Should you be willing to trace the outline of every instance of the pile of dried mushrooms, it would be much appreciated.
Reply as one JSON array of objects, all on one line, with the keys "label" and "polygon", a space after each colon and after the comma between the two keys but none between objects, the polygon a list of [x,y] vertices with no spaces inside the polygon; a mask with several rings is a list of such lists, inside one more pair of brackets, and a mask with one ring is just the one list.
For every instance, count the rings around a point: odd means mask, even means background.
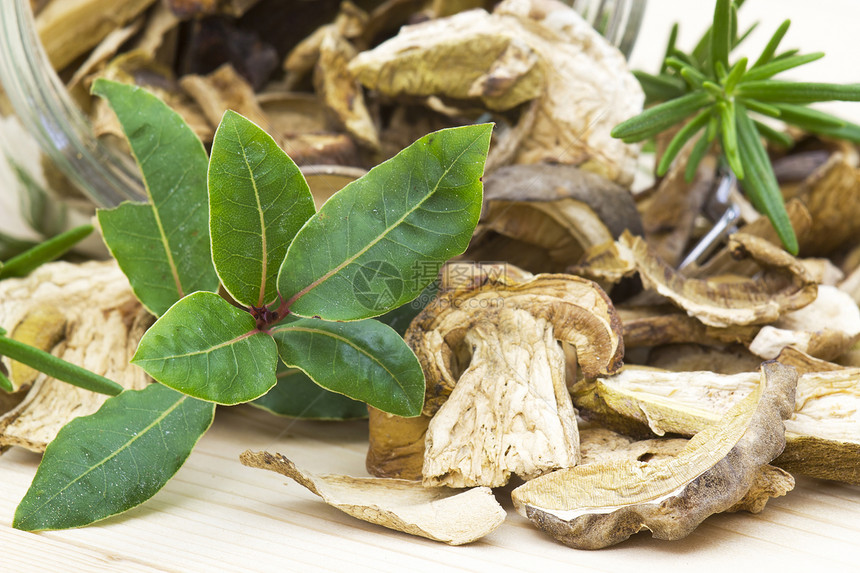
[{"label": "pile of dried mushrooms", "polygon": [[[318,2],[255,0],[117,0],[106,11],[104,0],[36,2],[45,49],[104,138],[120,133],[102,103],[89,99],[86,86],[98,75],[145,86],[165,98],[208,143],[221,114],[230,107],[258,122],[303,166],[318,164],[367,168],[432,129],[490,118],[498,124],[487,168],[483,214],[469,252],[443,269],[439,294],[413,321],[405,337],[420,359],[428,382],[422,416],[406,419],[371,410],[367,470],[376,477],[313,476],[280,455],[245,452],[242,463],[281,472],[352,516],[452,544],[472,542],[499,526],[505,514],[491,490],[511,483],[514,507],[538,527],[571,547],[601,549],[644,529],[661,539],[683,538],[711,513],[762,510],[769,498],[790,492],[796,474],[860,484],[860,176],[855,147],[792,132],[797,145],[772,157],[801,246],[799,258],[782,251],[773,229],[735,192],[743,216],[738,229],[706,262],[676,270],[683,257],[707,229],[699,215],[713,187],[715,160],[707,158],[692,183],[683,182],[684,152],[670,173],[639,195],[630,192],[638,149],[609,137],[611,127],[641,110],[644,96],[621,56],[565,5],[555,0]],[[23,283],[3,283],[0,325],[26,339],[30,321],[44,321],[39,346],[60,349],[68,359],[86,329],[87,313],[72,304],[44,318],[17,305],[14,294],[44,281],[76,301],[74,274],[46,268]],[[7,364],[20,387],[19,404],[1,404],[0,443],[43,448],[49,430],[22,439],[13,432],[44,397],[48,383]],[[115,306],[98,309],[117,324],[118,338],[131,349],[146,321],[125,290],[101,297]],[[105,289],[125,289],[112,266],[93,267]],[[121,381],[137,380],[99,362],[97,370]]]}]

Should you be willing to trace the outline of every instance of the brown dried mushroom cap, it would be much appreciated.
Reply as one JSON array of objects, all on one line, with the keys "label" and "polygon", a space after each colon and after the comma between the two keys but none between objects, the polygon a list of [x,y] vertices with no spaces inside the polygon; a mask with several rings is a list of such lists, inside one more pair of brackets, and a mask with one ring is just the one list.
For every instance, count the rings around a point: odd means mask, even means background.
[{"label": "brown dried mushroom cap", "polygon": [[756,260],[766,272],[755,279],[722,281],[685,278],[654,255],[644,240],[625,232],[617,243],[619,256],[635,265],[645,286],[668,298],[691,315],[708,325],[722,327],[738,325],[764,324],[775,321],[785,311],[798,309],[812,302],[816,298],[817,286],[807,270],[797,259],[764,239],[738,233],[730,238],[730,248],[739,256],[748,256]]},{"label": "brown dried mushroom cap", "polygon": [[541,529],[566,544],[577,548],[596,549],[619,543],[642,529],[649,529],[655,538],[672,540],[686,537],[709,515],[731,509],[739,503],[754,484],[761,467],[779,454],[785,446],[783,420],[792,412],[796,374],[792,368],[776,363],[764,363],[760,377],[761,381],[750,395],[730,410],[720,421],[694,436],[682,451],[672,458],[643,462],[635,460],[589,464],[557,471],[530,481],[514,490],[511,495],[516,509]]},{"label": "brown dried mushroom cap", "polygon": [[280,454],[245,451],[239,458],[245,466],[273,471],[289,477],[323,499],[328,504],[356,518],[392,529],[454,545],[469,543],[486,535],[502,524],[506,515],[489,488],[475,488],[465,491],[457,491],[446,488],[424,488],[419,482],[395,479],[362,478],[336,475],[315,475],[299,469],[288,459]]},{"label": "brown dried mushroom cap", "polygon": [[428,381],[424,413],[432,416],[427,433],[423,472],[425,484],[458,487],[474,485],[503,486],[513,473],[528,479],[555,468],[575,465],[577,458],[577,435],[574,414],[565,382],[566,366],[564,353],[557,339],[575,346],[581,368],[586,375],[618,370],[623,354],[619,322],[607,295],[591,281],[567,275],[538,275],[524,283],[504,285],[489,283],[471,290],[460,289],[442,294],[414,320],[405,337],[419,358]]},{"label": "brown dried mushroom cap", "polygon": [[825,164],[814,171],[800,186],[796,196],[805,203],[812,217],[812,230],[801,245],[801,251],[804,256],[815,255],[825,255],[854,240],[860,230],[860,172],[856,164],[856,152],[852,149],[849,153],[838,151],[832,154]]},{"label": "brown dried mushroom cap", "polygon": [[[650,432],[660,435],[667,433],[692,435],[711,425],[755,387],[756,373],[721,375],[710,372],[667,372],[654,369],[628,366],[615,376],[579,382],[571,389],[574,402],[586,417],[592,416],[625,433],[643,436]],[[803,373],[797,381],[795,412],[785,423],[787,449],[774,463],[788,470],[806,475],[858,484],[860,480],[856,468],[860,466],[860,368]]]},{"label": "brown dried mushroom cap", "polygon": [[615,239],[626,229],[641,234],[641,222],[630,192],[605,178],[570,165],[537,164],[502,167],[484,179],[484,206],[479,230],[465,257],[474,260],[504,260],[534,272],[559,272],[579,262],[588,249]]}]

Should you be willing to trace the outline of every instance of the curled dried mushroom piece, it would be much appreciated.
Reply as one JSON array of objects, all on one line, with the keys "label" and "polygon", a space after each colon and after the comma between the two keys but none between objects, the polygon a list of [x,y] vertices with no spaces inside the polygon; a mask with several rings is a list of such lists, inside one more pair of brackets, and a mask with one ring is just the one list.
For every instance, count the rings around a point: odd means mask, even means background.
[{"label": "curled dried mushroom piece", "polygon": [[[582,464],[603,463],[628,460],[649,463],[659,460],[669,460],[678,455],[688,446],[690,440],[682,438],[665,438],[637,440],[604,428],[595,427],[582,429],[580,434],[581,442]],[[794,488],[795,480],[787,471],[771,465],[767,464],[760,467],[754,478],[752,486],[740,501],[725,511],[730,512],[745,510],[755,514],[761,512],[770,498],[784,496]]]},{"label": "curled dried mushroom piece", "polygon": [[603,548],[620,542],[642,529],[649,529],[655,538],[671,540],[686,537],[709,515],[734,508],[755,485],[761,467],[777,456],[785,446],[784,420],[793,410],[796,374],[792,368],[776,363],[764,363],[761,369],[760,382],[748,396],[725,414],[720,421],[695,435],[676,456],[651,461],[627,460],[596,463],[560,470],[532,480],[514,490],[511,495],[516,509],[542,530],[571,547],[586,549]]},{"label": "curled dried mushroom piece", "polygon": [[539,275],[522,283],[504,284],[489,282],[472,289],[461,289],[439,295],[413,322],[405,337],[419,358],[428,380],[424,414],[432,416],[427,430],[422,474],[426,485],[448,485],[452,487],[483,485],[494,487],[506,484],[512,473],[527,479],[557,468],[577,464],[577,424],[567,388],[565,352],[557,341],[567,342],[575,348],[580,368],[589,377],[618,370],[624,350],[620,337],[620,324],[608,297],[595,283],[569,275]]},{"label": "curled dried mushroom piece", "polygon": [[503,260],[534,272],[560,272],[580,261],[588,249],[615,239],[625,230],[641,234],[641,224],[631,192],[601,176],[570,165],[517,165],[500,168],[484,179],[484,205],[480,224],[466,257],[475,260]]},{"label": "curled dried mushroom piece", "polygon": [[507,515],[488,488],[482,487],[459,491],[443,488],[428,488],[415,481],[392,479],[367,478],[333,475],[315,475],[299,469],[288,459],[280,454],[245,451],[239,458],[245,466],[273,471],[289,477],[323,499],[328,504],[358,519],[407,533],[454,545],[469,543],[487,535],[501,525]]},{"label": "curled dried mushroom piece", "polygon": [[730,238],[729,247],[739,257],[752,257],[763,269],[760,277],[744,279],[726,277],[725,280],[686,278],[657,258],[642,238],[625,233],[616,244],[618,256],[638,271],[644,285],[665,297],[705,324],[718,327],[771,323],[787,311],[802,308],[814,300],[817,293],[817,284],[804,265],[797,259],[768,241],[754,236],[737,233]]},{"label": "curled dried mushroom piece", "polygon": [[[585,417],[593,417],[620,431],[639,436],[673,434],[692,435],[713,424],[740,400],[755,389],[757,375],[753,372],[725,375],[708,372],[668,372],[650,368],[626,366],[618,375],[577,382],[572,389],[573,401]],[[773,463],[789,471],[815,477],[860,484],[857,469],[860,465],[860,368],[840,368],[806,358],[807,370],[798,379],[794,412],[785,423],[786,437],[786,451]]]}]

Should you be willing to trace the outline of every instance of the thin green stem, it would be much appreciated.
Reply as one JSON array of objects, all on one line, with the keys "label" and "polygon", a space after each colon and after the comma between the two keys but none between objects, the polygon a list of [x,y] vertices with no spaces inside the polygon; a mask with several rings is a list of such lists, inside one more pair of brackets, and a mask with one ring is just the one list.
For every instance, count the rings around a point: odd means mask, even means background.
[{"label": "thin green stem", "polygon": [[65,253],[90,234],[94,229],[92,225],[85,224],[65,232],[45,241],[7,261],[0,269],[0,279],[26,276],[33,270],[43,264],[57,258]]},{"label": "thin green stem", "polygon": [[61,359],[39,349],[0,335],[0,353],[57,379],[78,387],[100,393],[115,396],[122,392],[124,388],[115,382],[95,373]]}]

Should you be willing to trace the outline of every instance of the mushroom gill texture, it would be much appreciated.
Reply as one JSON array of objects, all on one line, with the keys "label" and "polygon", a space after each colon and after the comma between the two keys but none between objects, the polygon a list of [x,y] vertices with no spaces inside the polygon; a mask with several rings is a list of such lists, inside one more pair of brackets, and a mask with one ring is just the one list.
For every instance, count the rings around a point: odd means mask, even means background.
[{"label": "mushroom gill texture", "polygon": [[489,282],[477,288],[456,290],[442,294],[415,319],[404,337],[420,359],[428,383],[424,414],[432,417],[427,428],[422,474],[425,485],[447,485],[455,488],[482,485],[494,487],[506,484],[512,474],[528,479],[554,469],[576,465],[578,456],[578,436],[574,411],[566,385],[565,353],[557,341],[565,342],[575,348],[580,368],[588,376],[614,372],[620,367],[623,353],[619,321],[606,294],[591,281],[568,275],[540,275],[519,284]]},{"label": "mushroom gill texture", "polygon": [[556,471],[529,481],[511,492],[515,508],[539,528],[567,545],[582,549],[598,549],[619,543],[642,529],[649,529],[655,538],[671,540],[687,537],[708,515],[737,508],[751,488],[755,487],[761,467],[780,454],[785,446],[785,432],[783,421],[793,410],[797,373],[790,367],[773,362],[762,365],[759,383],[747,397],[733,407],[719,420],[694,436],[676,456],[646,461],[634,459],[593,463]]},{"label": "mushroom gill texture", "polygon": [[737,233],[730,238],[729,247],[737,257],[751,257],[762,267],[763,272],[756,279],[733,280],[697,279],[684,277],[657,257],[642,238],[624,232],[617,243],[618,255],[636,268],[644,286],[667,298],[706,325],[721,327],[736,325],[766,324],[774,321],[787,311],[801,308],[816,299],[817,284],[804,265],[797,259],[768,241],[754,236]]},{"label": "mushroom gill texture", "polygon": [[504,260],[533,272],[559,272],[580,261],[588,249],[615,239],[626,229],[641,235],[642,226],[632,195],[628,190],[599,175],[568,165],[516,165],[503,167],[484,178],[484,205],[480,224],[470,247],[464,256],[472,260]]}]

